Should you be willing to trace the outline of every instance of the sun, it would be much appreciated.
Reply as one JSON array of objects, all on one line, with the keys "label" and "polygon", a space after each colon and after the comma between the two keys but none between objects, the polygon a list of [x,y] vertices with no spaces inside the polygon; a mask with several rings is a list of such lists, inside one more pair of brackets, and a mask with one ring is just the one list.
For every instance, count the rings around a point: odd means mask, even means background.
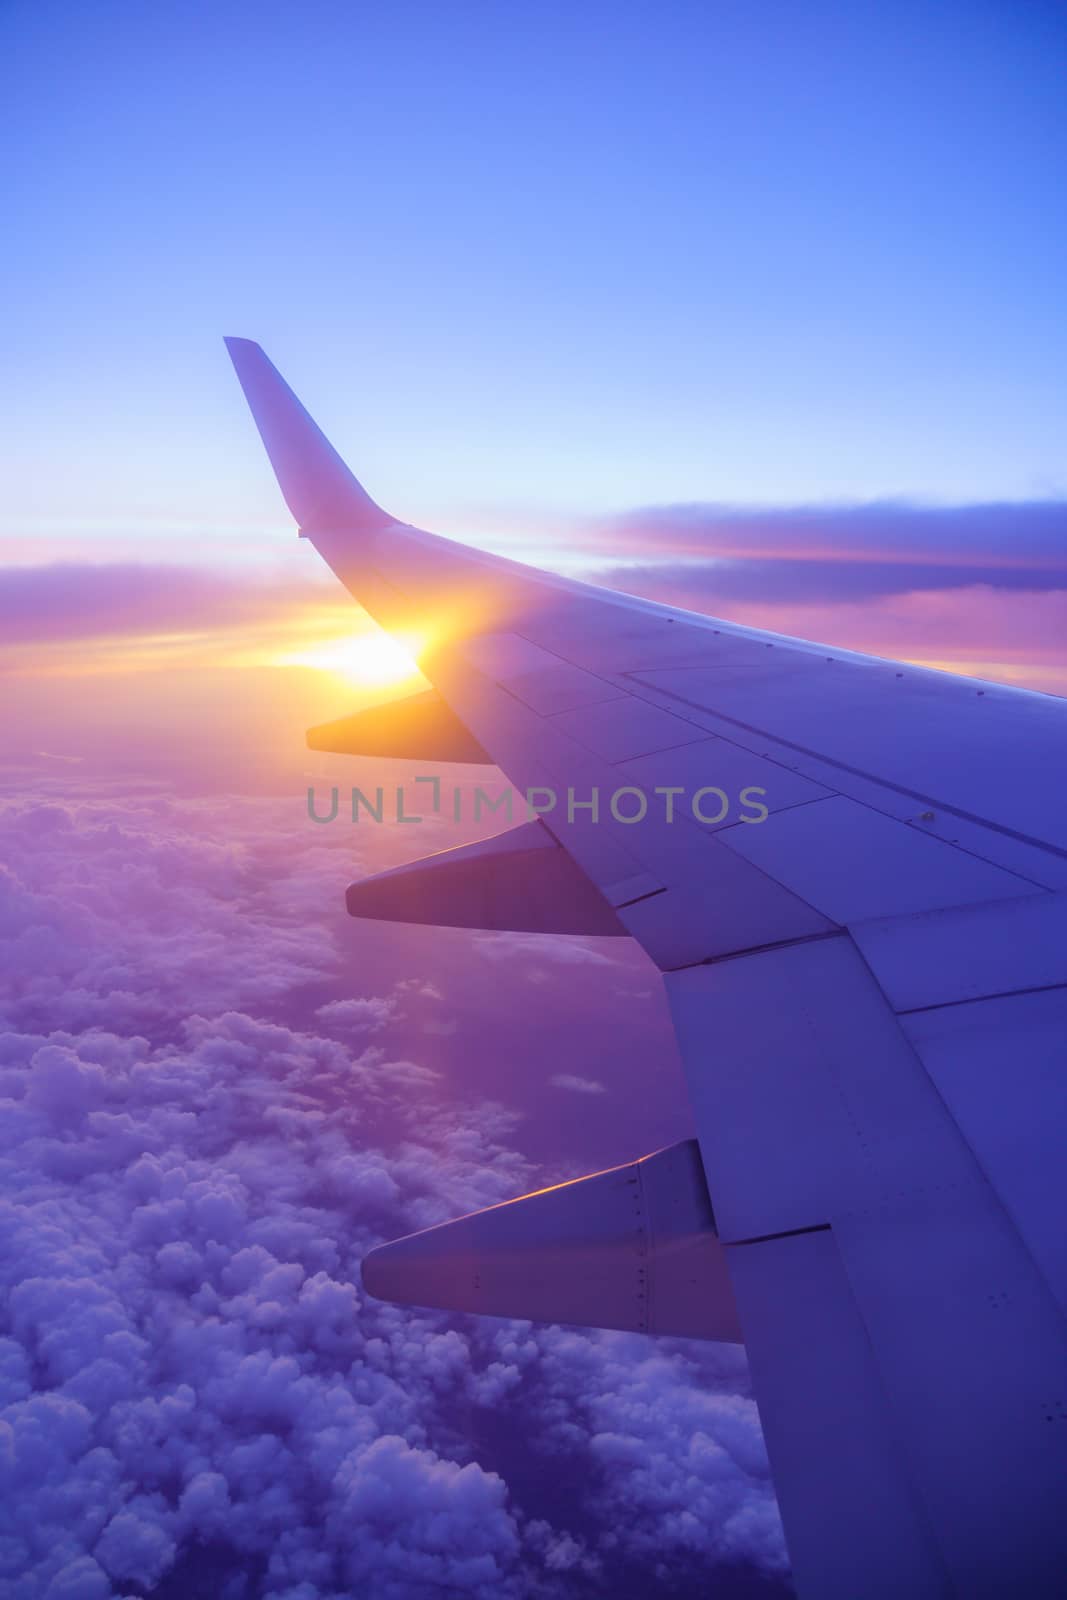
[{"label": "sun", "polygon": [[325,641],[308,649],[286,657],[286,664],[306,666],[335,673],[357,687],[378,687],[394,685],[422,676],[415,656],[421,644],[413,638],[394,637],[380,630],[371,633]]},{"label": "sun", "polygon": [[382,631],[341,642],[339,666],[335,669],[357,684],[390,684],[421,674],[415,654],[416,641],[396,638]]}]

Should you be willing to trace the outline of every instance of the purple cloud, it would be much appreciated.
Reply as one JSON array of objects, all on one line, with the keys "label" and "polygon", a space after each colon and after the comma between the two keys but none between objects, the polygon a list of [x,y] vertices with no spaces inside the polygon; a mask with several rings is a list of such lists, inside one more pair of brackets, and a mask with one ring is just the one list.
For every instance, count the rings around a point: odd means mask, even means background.
[{"label": "purple cloud", "polygon": [[[985,585],[1010,590],[1067,590],[1067,504],[1056,501],[930,508],[890,502],[863,506],[742,509],[696,504],[638,510],[598,525],[593,535],[606,563],[624,555],[646,566],[658,588],[691,588],[701,599],[774,603],[847,602],[894,594]],[[614,566],[598,573],[599,580],[624,588],[634,587],[634,568]]]},{"label": "purple cloud", "polygon": [[[1039,501],[936,508],[890,502],[856,506],[734,508],[700,503],[639,509],[590,525],[580,538],[601,581],[630,588],[634,569],[618,561],[637,562],[658,574],[659,586],[691,584],[702,597],[768,603],[860,600],[882,595],[982,585],[1011,590],[1067,589],[1067,502]],[[161,632],[170,629],[220,628],[278,621],[299,605],[328,605],[336,594],[323,582],[274,582],[259,574],[238,574],[148,563],[58,564],[10,567],[0,572],[0,629],[8,642]]]},{"label": "purple cloud", "polygon": [[58,563],[42,566],[11,566],[0,570],[0,632],[7,643],[111,635],[141,635],[169,630],[231,626],[282,617],[300,602],[311,604],[331,598],[328,589],[306,582],[298,586],[265,580],[262,575],[232,574],[177,566],[129,563]]}]

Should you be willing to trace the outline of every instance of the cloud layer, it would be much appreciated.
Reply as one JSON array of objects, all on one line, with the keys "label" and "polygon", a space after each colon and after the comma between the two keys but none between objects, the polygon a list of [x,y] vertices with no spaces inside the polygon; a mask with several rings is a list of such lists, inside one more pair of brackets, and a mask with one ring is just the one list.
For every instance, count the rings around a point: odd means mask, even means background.
[{"label": "cloud layer", "polygon": [[[831,643],[1067,691],[1061,640],[1067,625],[1067,502],[1035,501],[939,508],[898,503],[751,509],[695,504],[640,509],[570,531],[566,549],[568,571],[584,560],[598,582],[689,608]],[[252,575],[126,563],[91,566],[60,564],[0,571],[0,621],[6,642],[0,667],[63,669],[63,642],[78,641],[79,661],[109,668],[193,664],[277,656],[280,641],[341,635],[357,626],[357,616],[319,571],[292,585]],[[527,557],[551,566],[553,544]]]},{"label": "cloud layer", "polygon": [[[95,1600],[134,1595],[396,1600],[433,1595],[702,1594],[716,1565],[724,1594],[776,1590],[786,1563],[759,1430],[739,1350],[414,1313],[363,1300],[357,1263],[375,1241],[533,1187],[542,1175],[522,1153],[515,1113],[419,1058],[426,1016],[447,1022],[447,997],[419,972],[398,973],[388,991],[323,999],[322,979],[343,977],[334,928],[339,836],[292,823],[292,810],[270,800],[229,808],[160,796],[75,795],[53,791],[6,805],[0,817],[3,996],[0,1066],[4,1254],[0,1300],[0,1594],[7,1600]],[[530,954],[494,946],[494,968]]]}]

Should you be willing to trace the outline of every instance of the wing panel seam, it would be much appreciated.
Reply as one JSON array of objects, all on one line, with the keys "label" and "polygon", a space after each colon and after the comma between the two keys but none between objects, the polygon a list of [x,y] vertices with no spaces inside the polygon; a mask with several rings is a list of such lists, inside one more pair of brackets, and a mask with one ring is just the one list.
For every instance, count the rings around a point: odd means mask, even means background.
[{"label": "wing panel seam", "polygon": [[[788,739],[783,736],[700,704],[674,691],[646,682],[635,674],[623,673],[625,677],[700,711],[827,765],[929,806],[939,807],[943,811],[1067,861],[1067,850],[1034,836],[969,811],[933,796],[907,787]],[[985,859],[951,841],[942,840],[951,847],[979,859]],[[1025,882],[1034,882],[1017,871],[1001,866],[1000,870],[1007,872]],[[1036,888],[1046,887],[1035,883]]]}]

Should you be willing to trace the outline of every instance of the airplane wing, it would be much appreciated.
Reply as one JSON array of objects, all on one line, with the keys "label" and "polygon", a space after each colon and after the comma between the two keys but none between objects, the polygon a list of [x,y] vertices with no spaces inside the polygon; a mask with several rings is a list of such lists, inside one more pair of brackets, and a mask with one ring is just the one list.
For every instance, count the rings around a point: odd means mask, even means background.
[{"label": "airplane wing", "polygon": [[255,343],[227,340],[235,368],[299,529],[373,618],[414,645],[433,694],[383,723],[347,719],[339,747],[495,761],[530,804],[512,833],[352,886],[355,915],[633,936],[663,974],[687,1074],[698,1142],[382,1247],[365,1264],[367,1289],[413,1303],[737,1339],[746,1344],[799,1593],[810,1598],[1060,1595],[1067,1580],[1067,1155],[1067,702],[800,641],[650,603],[495,558],[395,521],[367,496]]}]

